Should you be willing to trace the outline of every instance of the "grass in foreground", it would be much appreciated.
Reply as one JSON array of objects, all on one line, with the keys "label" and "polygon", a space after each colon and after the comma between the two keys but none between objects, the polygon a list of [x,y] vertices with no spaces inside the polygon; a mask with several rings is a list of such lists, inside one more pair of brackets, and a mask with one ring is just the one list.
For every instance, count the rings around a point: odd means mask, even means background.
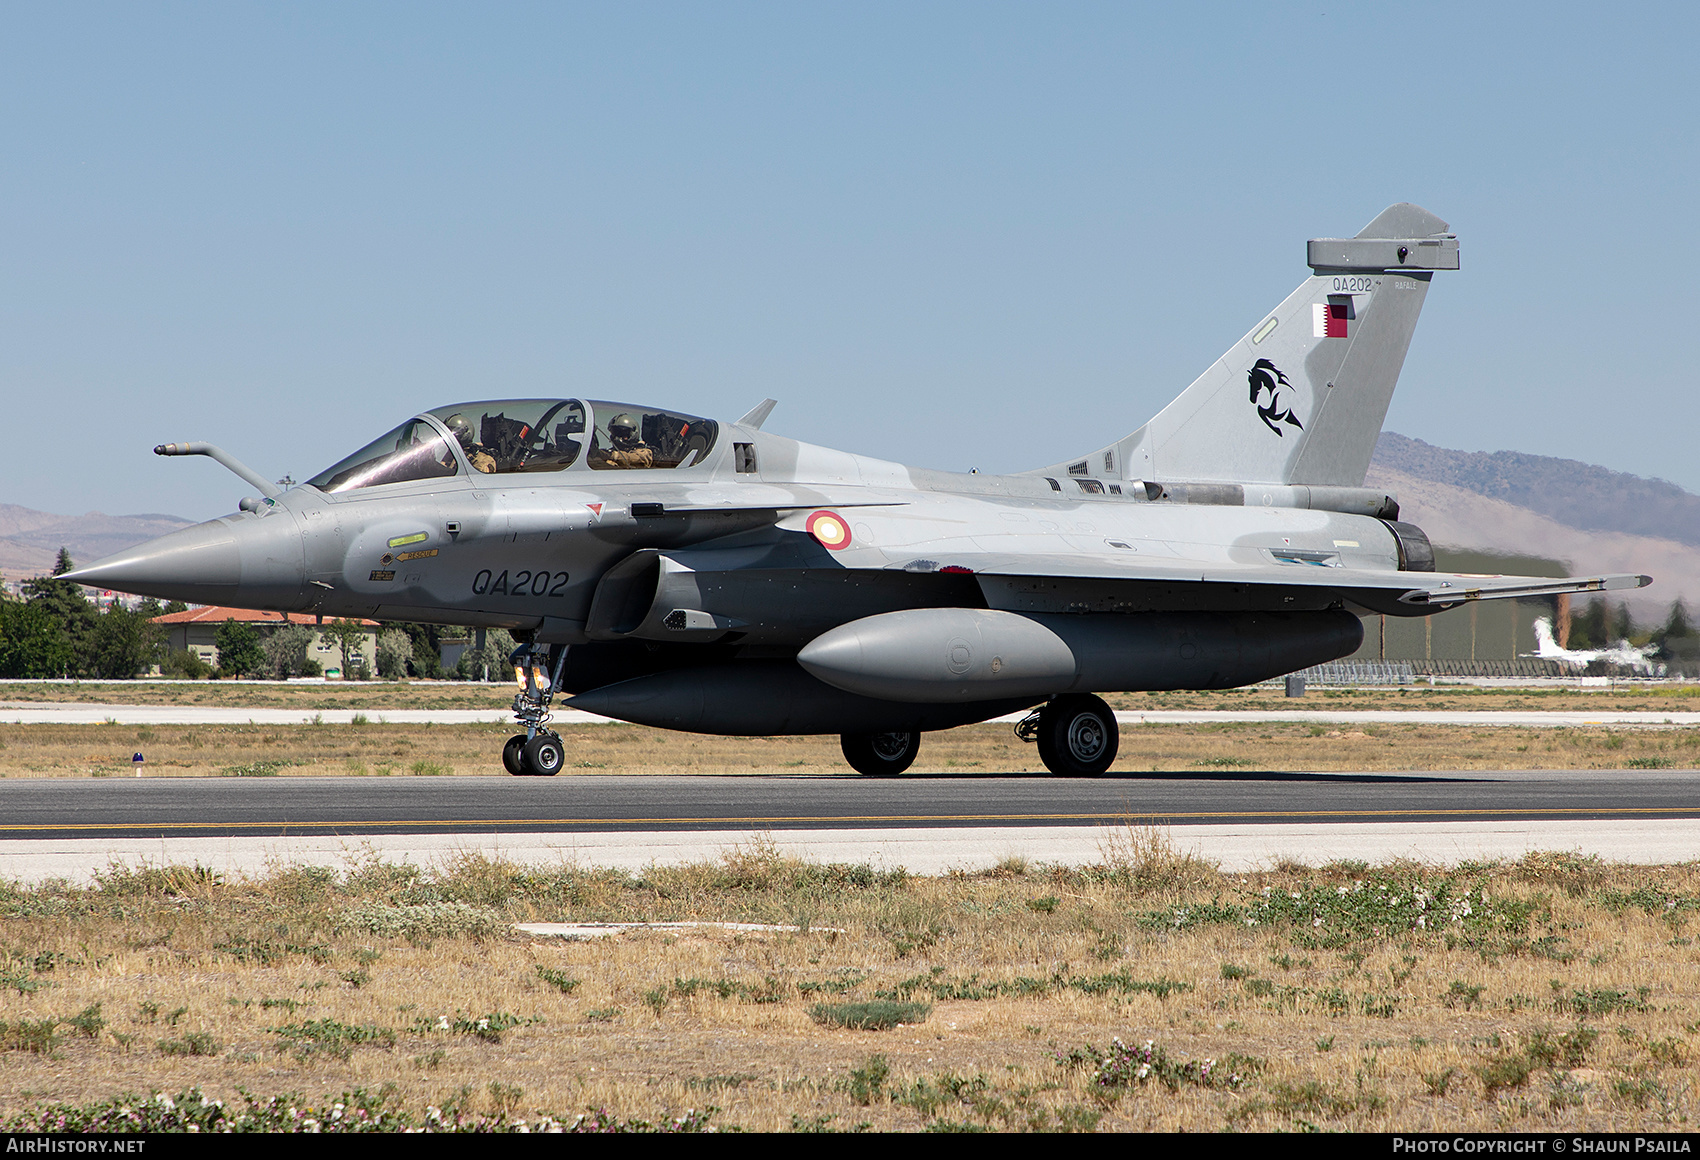
[{"label": "grass in foreground", "polygon": [[[707,864],[632,874],[565,867],[539,872],[471,856],[431,873],[368,859],[338,871],[284,866],[255,881],[227,880],[198,867],[112,869],[92,887],[0,888],[0,1123],[122,1128],[128,1114],[155,1128],[246,1117],[256,1126],[423,1127],[738,1127],[763,1130],[1088,1129],[1636,1130],[1689,1125],[1695,1112],[1700,1016],[1700,866],[1620,867],[1564,854],[1459,868],[1341,863],[1230,876],[1174,853],[1159,830],[1128,830],[1107,844],[1103,864],[1082,869],[1036,867],[1012,858],[987,873],[937,878],[789,861],[760,844]],[[661,932],[586,943],[535,942],[512,933],[513,920],[673,920],[694,918],[785,923],[796,930],[773,936]]]}]

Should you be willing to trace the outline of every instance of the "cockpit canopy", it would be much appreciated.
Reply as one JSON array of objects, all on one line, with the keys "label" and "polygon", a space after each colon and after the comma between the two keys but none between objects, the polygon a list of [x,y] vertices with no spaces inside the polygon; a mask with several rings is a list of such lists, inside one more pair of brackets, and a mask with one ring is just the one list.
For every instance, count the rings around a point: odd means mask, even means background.
[{"label": "cockpit canopy", "polygon": [[308,485],[332,493],[388,484],[448,477],[465,469],[484,474],[536,473],[569,470],[615,470],[692,468],[704,463],[715,445],[719,424],[699,417],[636,405],[605,401],[532,399],[473,402],[434,409],[410,420],[309,480]]},{"label": "cockpit canopy", "polygon": [[307,484],[326,492],[339,492],[393,483],[453,476],[459,471],[458,461],[442,431],[435,425],[417,418],[410,420],[309,480]]}]

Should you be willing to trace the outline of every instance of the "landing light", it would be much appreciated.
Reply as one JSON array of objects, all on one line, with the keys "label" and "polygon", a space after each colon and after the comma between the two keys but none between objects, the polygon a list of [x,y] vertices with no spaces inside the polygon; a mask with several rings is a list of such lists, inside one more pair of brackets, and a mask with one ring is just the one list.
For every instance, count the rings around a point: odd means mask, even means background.
[{"label": "landing light", "polygon": [[[550,682],[545,669],[541,665],[533,668],[536,687],[539,692],[547,692],[550,686]],[[527,687],[526,671],[523,665],[514,665],[514,673],[517,686],[522,690]]]}]

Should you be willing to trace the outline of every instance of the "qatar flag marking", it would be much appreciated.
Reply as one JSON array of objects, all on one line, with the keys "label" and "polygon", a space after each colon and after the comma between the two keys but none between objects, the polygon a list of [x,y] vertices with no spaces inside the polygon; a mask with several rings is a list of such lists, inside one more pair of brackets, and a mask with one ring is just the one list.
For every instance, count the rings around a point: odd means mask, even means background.
[{"label": "qatar flag marking", "polygon": [[848,526],[840,516],[830,511],[817,511],[808,518],[806,526],[809,533],[821,544],[831,550],[841,550],[851,543],[851,534]]},{"label": "qatar flag marking", "polygon": [[1314,303],[1313,308],[1313,336],[1319,338],[1348,338],[1349,305],[1345,303]]}]

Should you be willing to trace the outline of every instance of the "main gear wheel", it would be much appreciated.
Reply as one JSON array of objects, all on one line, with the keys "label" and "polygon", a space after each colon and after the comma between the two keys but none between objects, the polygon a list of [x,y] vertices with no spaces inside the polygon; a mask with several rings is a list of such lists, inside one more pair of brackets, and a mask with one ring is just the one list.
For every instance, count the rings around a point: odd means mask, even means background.
[{"label": "main gear wheel", "polygon": [[1047,768],[1058,776],[1097,776],[1107,771],[1114,762],[1119,746],[1119,728],[1113,712],[1102,699],[1092,695],[1072,694],[1054,698],[1039,710],[1036,733],[1040,756]]},{"label": "main gear wheel", "polygon": [[919,751],[920,732],[904,732],[842,734],[841,748],[847,762],[860,773],[870,776],[897,776],[912,764]]}]

